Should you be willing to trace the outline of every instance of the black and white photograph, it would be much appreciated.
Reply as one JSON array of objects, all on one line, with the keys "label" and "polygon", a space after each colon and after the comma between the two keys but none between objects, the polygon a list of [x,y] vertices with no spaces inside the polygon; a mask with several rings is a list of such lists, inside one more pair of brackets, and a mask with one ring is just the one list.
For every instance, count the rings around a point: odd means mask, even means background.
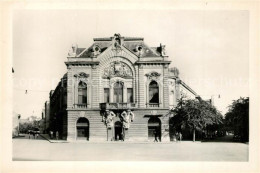
[{"label": "black and white photograph", "polygon": [[[259,121],[252,109],[259,95],[259,91],[254,91],[259,73],[251,72],[259,62],[251,58],[252,19],[250,11],[240,8],[229,10],[224,8],[214,9],[210,1],[202,4],[202,8],[197,9],[173,8],[124,8],[95,8],[96,4],[89,8],[38,8],[24,7],[11,9],[10,32],[11,48],[9,53],[11,58],[8,68],[10,101],[6,101],[10,107],[8,117],[11,124],[0,127],[10,129],[7,136],[1,138],[10,141],[10,164],[19,165],[24,163],[28,166],[36,164],[47,163],[53,164],[58,163],[60,167],[82,163],[104,163],[112,172],[122,170],[130,171],[129,165],[121,169],[117,165],[131,163],[150,165],[161,163],[182,164],[183,170],[194,171],[185,168],[185,163],[196,164],[196,172],[206,171],[203,165],[210,163],[227,165],[226,169],[230,169],[231,165],[245,165],[244,172],[252,160],[250,147],[256,147],[254,136],[259,136],[259,129],[253,126]],[[169,167],[165,172],[173,172],[175,167]],[[19,173],[30,169],[13,169]],[[226,167],[214,166],[220,170],[224,171]],[[254,165],[251,169],[259,170],[259,166]],[[47,171],[47,166],[39,171]],[[105,168],[100,172],[109,172]],[[258,152],[258,148],[253,151]]]}]

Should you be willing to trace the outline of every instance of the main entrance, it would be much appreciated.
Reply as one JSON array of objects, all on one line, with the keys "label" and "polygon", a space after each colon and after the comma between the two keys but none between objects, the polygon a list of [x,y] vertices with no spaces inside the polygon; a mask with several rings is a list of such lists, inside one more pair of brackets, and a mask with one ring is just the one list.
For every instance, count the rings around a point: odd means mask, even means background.
[{"label": "main entrance", "polygon": [[122,140],[122,123],[120,121],[116,121],[114,126],[115,130],[115,134],[114,132],[115,138],[114,136],[115,140],[115,141]]},{"label": "main entrance", "polygon": [[87,118],[81,118],[83,117],[79,118],[76,125],[77,131],[77,140],[89,140],[89,122]]},{"label": "main entrance", "polygon": [[161,120],[157,117],[151,117],[148,121],[148,140],[150,141],[154,141],[155,137],[155,131],[157,134],[157,138],[158,136],[159,141],[161,141]]}]

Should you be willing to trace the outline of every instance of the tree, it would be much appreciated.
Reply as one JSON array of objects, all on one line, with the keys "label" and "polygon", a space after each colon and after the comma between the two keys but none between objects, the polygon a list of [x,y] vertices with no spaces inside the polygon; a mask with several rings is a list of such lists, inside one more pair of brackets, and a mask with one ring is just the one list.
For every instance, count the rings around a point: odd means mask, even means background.
[{"label": "tree", "polygon": [[175,123],[176,129],[180,128],[187,127],[193,132],[193,141],[195,141],[195,132],[196,130],[201,131],[207,128],[207,127],[217,125],[222,123],[222,115],[218,112],[216,108],[209,103],[203,100],[193,99],[187,99],[181,98],[173,112],[174,112],[174,115],[173,120]]},{"label": "tree", "polygon": [[233,100],[232,104],[229,107],[228,111],[225,115],[225,125],[226,129],[228,129],[234,131],[234,134],[240,136],[242,142],[248,142],[249,140],[249,97],[243,98],[242,97],[237,100]]}]

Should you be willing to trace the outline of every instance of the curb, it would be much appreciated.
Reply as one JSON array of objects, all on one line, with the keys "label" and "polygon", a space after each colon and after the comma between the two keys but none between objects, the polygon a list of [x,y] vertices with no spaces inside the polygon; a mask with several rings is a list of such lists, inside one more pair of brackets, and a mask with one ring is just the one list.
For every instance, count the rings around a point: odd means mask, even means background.
[{"label": "curb", "polygon": [[51,143],[70,143],[67,141],[62,141],[50,140],[50,139],[45,137],[44,135],[40,134],[39,133],[40,136]]}]

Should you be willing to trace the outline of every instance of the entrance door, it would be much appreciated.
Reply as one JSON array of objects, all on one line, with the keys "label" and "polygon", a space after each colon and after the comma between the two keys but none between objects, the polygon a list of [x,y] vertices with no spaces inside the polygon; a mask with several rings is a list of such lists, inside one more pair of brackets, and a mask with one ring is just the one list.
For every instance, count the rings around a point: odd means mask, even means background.
[{"label": "entrance door", "polygon": [[120,121],[116,121],[114,126],[115,130],[115,134],[114,132],[115,136],[115,141],[122,140],[122,123]]},{"label": "entrance door", "polygon": [[122,103],[123,101],[123,86],[120,82],[116,82],[114,85],[114,102],[118,103]]},{"label": "entrance door", "polygon": [[77,140],[89,140],[89,122],[87,118],[79,118],[76,125],[77,131]]},{"label": "entrance door", "polygon": [[151,117],[148,121],[148,140],[150,141],[154,141],[155,137],[154,133],[155,131],[157,132],[159,141],[161,141],[161,122],[159,118],[157,117]]}]

